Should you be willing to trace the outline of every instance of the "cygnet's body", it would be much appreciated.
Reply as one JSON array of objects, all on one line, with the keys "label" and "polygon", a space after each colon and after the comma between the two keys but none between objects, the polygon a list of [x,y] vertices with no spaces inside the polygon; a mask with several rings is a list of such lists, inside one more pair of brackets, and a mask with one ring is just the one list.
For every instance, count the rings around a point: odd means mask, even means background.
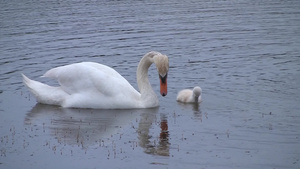
[{"label": "cygnet's body", "polygon": [[198,103],[202,102],[201,93],[202,93],[202,89],[198,86],[197,86],[192,89],[194,90],[189,89],[185,89],[180,91],[177,96],[177,99],[175,99],[179,102],[188,103]]}]

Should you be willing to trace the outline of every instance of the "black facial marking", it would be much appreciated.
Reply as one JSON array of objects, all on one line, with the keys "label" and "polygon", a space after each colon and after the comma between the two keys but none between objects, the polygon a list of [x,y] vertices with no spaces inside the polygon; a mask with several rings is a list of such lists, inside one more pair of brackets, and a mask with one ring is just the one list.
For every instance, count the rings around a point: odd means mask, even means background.
[{"label": "black facial marking", "polygon": [[162,83],[166,83],[167,75],[166,73],[166,75],[162,77],[163,76],[159,75],[160,79],[161,79]]}]

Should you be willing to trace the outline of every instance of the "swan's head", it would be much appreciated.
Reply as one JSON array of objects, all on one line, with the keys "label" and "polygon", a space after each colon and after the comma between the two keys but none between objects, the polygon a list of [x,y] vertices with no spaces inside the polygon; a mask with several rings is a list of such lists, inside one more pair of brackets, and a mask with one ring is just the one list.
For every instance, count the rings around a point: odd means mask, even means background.
[{"label": "swan's head", "polygon": [[201,94],[202,90],[199,86],[197,86],[193,88],[193,92],[194,96],[198,98]]},{"label": "swan's head", "polygon": [[159,74],[160,82],[160,92],[162,96],[166,96],[167,94],[167,78],[169,67],[169,61],[167,56],[165,55],[160,54],[162,53],[155,52],[155,55],[153,56],[153,60],[157,68]]}]

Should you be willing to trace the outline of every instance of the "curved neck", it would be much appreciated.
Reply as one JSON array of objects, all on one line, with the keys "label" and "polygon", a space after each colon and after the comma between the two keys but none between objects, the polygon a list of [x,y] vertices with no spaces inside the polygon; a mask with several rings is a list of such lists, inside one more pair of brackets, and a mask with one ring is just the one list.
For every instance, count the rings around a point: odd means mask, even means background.
[{"label": "curved neck", "polygon": [[[158,102],[157,96],[156,95],[152,88],[148,78],[148,70],[151,65],[154,61],[153,60],[153,56],[157,54],[153,52],[149,52],[151,53],[147,53],[140,61],[137,70],[137,80],[139,91],[140,91],[142,100],[146,101],[144,102],[152,100],[153,101]],[[156,102],[155,104],[157,104]]]}]

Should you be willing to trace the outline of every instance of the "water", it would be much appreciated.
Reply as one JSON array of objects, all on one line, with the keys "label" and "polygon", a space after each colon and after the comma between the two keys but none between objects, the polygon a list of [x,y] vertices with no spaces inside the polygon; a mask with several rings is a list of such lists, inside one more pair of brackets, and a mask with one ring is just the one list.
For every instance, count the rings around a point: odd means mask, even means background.
[{"label": "water", "polygon": [[[299,114],[300,76],[300,1],[262,1],[204,1],[129,1],[39,1],[1,1],[0,22],[0,152],[0,168],[141,168],[205,168],[300,168],[300,118]],[[159,97],[161,106],[157,109],[116,111],[112,110],[63,109],[56,107],[36,104],[35,100],[22,83],[20,72],[34,79],[52,84],[53,82],[39,77],[52,67],[83,61],[93,61],[105,64],[114,68],[136,88],[135,72],[138,61],[146,53],[153,50],[169,55],[170,67],[168,79],[169,91],[167,97]],[[203,91],[203,102],[199,106],[179,104],[175,100],[177,92],[184,88],[191,88],[199,84]],[[156,68],[150,67],[149,77],[155,91],[159,90]]]}]

